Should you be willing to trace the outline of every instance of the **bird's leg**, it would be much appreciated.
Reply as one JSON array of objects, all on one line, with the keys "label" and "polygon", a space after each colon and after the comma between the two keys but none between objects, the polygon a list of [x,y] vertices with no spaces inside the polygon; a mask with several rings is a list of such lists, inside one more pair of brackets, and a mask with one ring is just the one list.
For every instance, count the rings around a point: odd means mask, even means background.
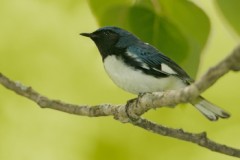
[{"label": "bird's leg", "polygon": [[138,98],[136,98],[128,100],[126,106],[125,111],[127,116],[130,120],[134,122],[135,120],[136,122],[139,118],[139,116],[135,113],[135,109],[133,108],[137,107],[138,102]]}]

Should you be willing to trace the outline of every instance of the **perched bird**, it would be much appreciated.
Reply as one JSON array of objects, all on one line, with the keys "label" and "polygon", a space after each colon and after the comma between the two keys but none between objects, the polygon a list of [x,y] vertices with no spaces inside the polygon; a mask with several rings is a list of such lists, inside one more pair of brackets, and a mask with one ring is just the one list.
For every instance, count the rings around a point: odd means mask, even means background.
[{"label": "perched bird", "polygon": [[[153,92],[171,90],[176,90],[190,85],[193,81],[187,73],[177,64],[153,46],[140,40],[138,37],[127,31],[123,29],[116,27],[112,26],[108,26],[99,29],[91,33],[81,33],[80,35],[88,37],[92,39],[95,43],[101,55],[105,70],[114,83],[121,88],[131,93],[136,94],[147,92]],[[200,112],[210,120],[214,121],[219,118],[227,118],[231,116],[225,111],[209,102],[201,96],[192,102],[192,103]]]}]

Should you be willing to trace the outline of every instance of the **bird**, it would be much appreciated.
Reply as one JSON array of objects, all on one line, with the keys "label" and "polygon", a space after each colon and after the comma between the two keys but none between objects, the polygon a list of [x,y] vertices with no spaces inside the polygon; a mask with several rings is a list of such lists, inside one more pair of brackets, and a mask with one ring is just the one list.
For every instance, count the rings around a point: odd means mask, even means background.
[{"label": "bird", "polygon": [[[80,33],[80,35],[90,38],[94,42],[98,49],[100,53],[105,70],[113,82],[119,87],[128,92],[135,94],[139,94],[149,92],[162,92],[170,90],[177,90],[185,87],[193,83],[194,81],[179,65],[156,48],[148,43],[144,42],[134,34],[124,29],[114,26],[106,26],[100,28],[93,32],[87,33]],[[198,110],[207,118],[212,121],[218,120],[218,118],[226,118],[231,117],[229,113],[217,106],[207,100],[200,95],[194,100],[190,103]]]}]

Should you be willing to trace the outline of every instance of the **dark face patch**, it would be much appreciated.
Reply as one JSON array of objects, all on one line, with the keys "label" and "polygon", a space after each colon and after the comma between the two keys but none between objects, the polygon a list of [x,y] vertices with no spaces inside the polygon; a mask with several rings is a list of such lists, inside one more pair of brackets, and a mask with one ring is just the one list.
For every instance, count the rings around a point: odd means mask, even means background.
[{"label": "dark face patch", "polygon": [[112,31],[108,30],[102,30],[100,31],[96,31],[91,34],[91,36],[92,34],[91,39],[94,41],[98,48],[103,58],[104,58],[108,55],[113,54],[115,53],[111,53],[114,51],[115,44],[118,42],[119,38],[119,35],[116,33]]}]

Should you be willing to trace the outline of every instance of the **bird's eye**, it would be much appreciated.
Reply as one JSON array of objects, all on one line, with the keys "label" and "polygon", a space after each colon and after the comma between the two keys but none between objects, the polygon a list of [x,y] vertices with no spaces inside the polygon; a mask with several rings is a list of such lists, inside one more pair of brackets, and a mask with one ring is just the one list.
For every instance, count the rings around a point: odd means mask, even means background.
[{"label": "bird's eye", "polygon": [[108,31],[104,32],[105,37],[106,36],[109,36],[111,34],[109,33],[111,32]]}]

